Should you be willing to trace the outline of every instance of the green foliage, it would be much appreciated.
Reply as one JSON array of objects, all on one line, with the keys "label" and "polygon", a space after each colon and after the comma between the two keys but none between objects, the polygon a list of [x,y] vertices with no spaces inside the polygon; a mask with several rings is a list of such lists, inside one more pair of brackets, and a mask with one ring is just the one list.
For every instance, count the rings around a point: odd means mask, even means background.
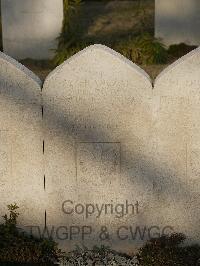
[{"label": "green foliage", "polygon": [[0,262],[31,263],[46,263],[50,264],[58,260],[59,252],[57,245],[54,241],[45,239],[39,239],[20,233],[17,227],[17,219],[19,214],[16,209],[20,208],[15,204],[11,205],[8,205],[9,215],[3,215],[4,223],[0,225]]},{"label": "green foliage", "polygon": [[125,42],[120,43],[116,46],[116,50],[118,51],[126,57],[138,64],[159,64],[166,63],[167,59],[167,51],[162,43],[149,34],[142,34]]},{"label": "green foliage", "polygon": [[199,265],[200,251],[200,246],[198,245],[185,246],[183,245],[186,238],[183,234],[173,234],[169,236],[162,236],[162,237],[150,240],[145,246],[141,248],[139,252],[140,262],[140,266],[164,266],[162,265],[169,266],[195,266]]},{"label": "green foliage", "polygon": [[188,45],[184,43],[180,43],[180,44],[171,45],[168,50],[168,53],[170,57],[175,58],[179,58],[185,55],[190,52],[194,49],[198,47],[196,46],[194,46]]},{"label": "green foliage", "polygon": [[85,247],[81,248],[78,247],[75,251],[65,254],[58,250],[56,243],[51,240],[43,239],[39,239],[20,233],[17,227],[17,221],[19,214],[17,211],[18,207],[16,204],[8,205],[9,215],[3,215],[4,223],[0,225],[0,263],[4,265],[8,262],[24,264],[29,263],[35,263],[45,265],[53,265],[60,257],[62,254],[63,262],[67,265],[89,265],[85,263],[96,263],[102,265],[116,265],[125,266],[129,265],[152,266],[196,266],[200,265],[200,245],[184,245],[186,238],[183,234],[173,234],[169,236],[164,236],[152,239],[145,244],[134,256],[131,256],[114,251],[107,247],[103,246],[99,247],[94,247],[91,251]]},{"label": "green foliage", "polygon": [[70,266],[78,265],[81,266],[92,265],[113,266],[113,265],[118,266],[139,266],[137,257],[135,256],[129,256],[126,254],[117,252],[113,250],[108,247],[102,246],[98,247],[96,246],[92,248],[94,249],[87,249],[86,247],[80,248],[79,246],[76,250],[69,253],[64,257],[62,261],[63,265]]},{"label": "green foliage", "polygon": [[58,38],[58,47],[55,52],[54,64],[57,65],[61,63],[66,59],[71,56],[78,51],[78,50],[82,48],[76,45],[77,38],[79,31],[79,26],[78,19],[77,19],[80,13],[82,2],[82,0],[63,0],[64,2],[64,16],[62,30],[60,35]]},{"label": "green foliage", "polygon": [[76,42],[72,39],[70,43],[70,41],[64,45],[63,45],[62,49],[58,49],[54,58],[53,62],[56,66],[62,63],[69,58],[86,47],[92,43],[80,42]]},{"label": "green foliage", "polygon": [[16,204],[17,203],[13,204],[7,206],[10,213],[9,212],[9,217],[6,213],[3,217],[5,221],[5,224],[6,226],[15,228],[15,227],[17,223],[17,219],[19,215],[20,214],[15,211],[19,208]]},{"label": "green foliage", "polygon": [[76,19],[79,14],[81,5],[82,4],[82,0],[63,0],[64,4],[64,16],[62,32],[59,38],[60,44],[62,44],[62,41],[66,41],[66,39],[70,39],[75,34],[74,30],[75,30],[78,24],[77,19]]},{"label": "green foliage", "polygon": [[[153,37],[153,32],[152,34],[143,32],[143,29],[146,29],[146,24],[147,24],[145,11],[141,1],[137,1],[138,3],[137,10],[140,17],[141,30],[134,34],[134,36],[130,33],[132,37],[126,38],[125,40],[119,41],[119,39],[105,38],[105,40],[100,42],[120,52],[126,57],[136,63],[141,64],[159,64],[166,63],[167,59],[167,51],[162,43],[158,40]],[[55,50],[54,64],[58,65],[73,55],[89,45],[94,43],[96,41],[90,36],[84,36],[84,40],[83,40],[80,22],[79,18],[82,14],[81,11],[81,7],[83,3],[83,0],[64,0],[64,16],[62,32],[58,38],[58,47],[56,51]]]},{"label": "green foliage", "polygon": [[185,245],[186,236],[182,234],[178,234],[174,233],[174,234],[168,236],[164,236],[157,238],[152,239],[145,244],[135,255],[130,256],[126,254],[120,253],[113,250],[108,247],[103,246],[99,247],[95,247],[91,250],[85,247],[81,248],[79,247],[75,250],[69,253],[68,252],[64,258],[63,256],[63,263],[68,266],[77,265],[83,266],[88,265],[104,265],[109,266],[113,265],[120,266],[196,266],[200,265],[200,245]]},{"label": "green foliage", "polygon": [[[166,63],[168,58],[168,54],[166,49],[163,44],[149,34],[141,34],[141,35],[119,43],[117,44],[110,44],[112,45],[107,44],[108,46],[122,54],[130,60],[135,63],[143,65],[156,64],[162,64]],[[55,64],[58,65],[60,64],[70,57],[86,47],[93,43],[90,41],[86,42],[79,41],[75,41],[72,37],[71,41],[67,42],[58,48],[54,61]]]}]

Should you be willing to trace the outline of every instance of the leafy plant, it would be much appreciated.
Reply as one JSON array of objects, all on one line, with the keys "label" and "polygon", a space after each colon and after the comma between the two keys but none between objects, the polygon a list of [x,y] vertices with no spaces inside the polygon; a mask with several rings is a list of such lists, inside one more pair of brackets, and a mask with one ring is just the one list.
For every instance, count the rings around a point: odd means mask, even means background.
[{"label": "leafy plant", "polygon": [[102,246],[98,247],[96,246],[91,250],[85,247],[81,248],[79,247],[75,250],[66,254],[62,253],[58,250],[57,245],[53,240],[39,239],[20,233],[17,227],[17,221],[19,214],[17,211],[19,207],[15,204],[8,205],[9,214],[3,215],[4,223],[0,225],[0,263],[4,265],[10,265],[6,262],[19,263],[35,263],[43,265],[52,265],[59,260],[62,254],[62,261],[63,265],[71,266],[77,265],[81,266],[90,265],[104,265],[109,266],[113,265],[120,266],[181,266],[196,266],[200,265],[200,245],[185,245],[186,236],[182,234],[174,234],[152,239],[145,244],[136,254],[132,256],[114,251],[108,247]]},{"label": "leafy plant", "polygon": [[73,42],[73,40],[70,44],[69,41],[67,44],[62,47],[62,49],[58,49],[54,58],[53,63],[56,65],[58,65],[62,63],[69,58],[75,54],[91,44],[92,43],[82,42]]},{"label": "leafy plant", "polygon": [[[137,16],[141,17],[140,18],[140,29],[134,36],[130,33],[132,37],[127,38],[121,42],[112,40],[112,38],[106,39],[103,42],[103,44],[107,45],[114,49],[118,51],[131,60],[139,64],[155,64],[166,63],[167,59],[167,51],[162,43],[158,40],[153,37],[153,32],[149,33],[144,33],[145,26],[148,22],[146,20],[147,16],[143,5],[141,0],[139,0],[137,8],[138,12]],[[58,47],[56,51],[55,50],[54,64],[58,65],[67,59],[87,46],[94,43],[94,39],[90,36],[85,36],[83,41],[81,34],[81,26],[79,20],[81,13],[81,7],[83,3],[83,0],[64,0],[64,16],[62,32],[58,38]]]},{"label": "leafy plant", "polygon": [[117,50],[125,56],[134,62],[140,64],[159,64],[166,63],[167,59],[167,51],[163,44],[158,40],[149,34],[145,33],[147,34],[142,34],[134,38],[132,38],[126,42],[120,43],[120,44],[116,46],[116,51]]},{"label": "leafy plant", "polygon": [[78,265],[80,266],[91,265],[114,266],[112,265],[121,266],[138,266],[138,260],[136,256],[129,256],[126,254],[120,253],[112,250],[108,247],[102,246],[98,247],[96,246],[91,249],[91,250],[86,248],[86,247],[82,248],[78,247],[75,251],[68,253],[63,259],[63,265],[70,266]]},{"label": "leafy plant", "polygon": [[62,32],[59,38],[59,44],[62,45],[63,45],[63,41],[65,44],[67,39],[70,40],[75,34],[75,29],[76,29],[78,24],[77,19],[78,14],[80,13],[80,9],[82,2],[82,0],[63,0],[64,4],[64,16]]},{"label": "leafy plant", "polygon": [[185,246],[183,245],[186,238],[184,234],[173,234],[169,236],[163,236],[159,238],[153,239],[151,240],[139,250],[140,264],[142,266],[164,266],[162,265],[169,266],[195,266],[200,265],[200,246],[198,245]]},{"label": "leafy plant", "polygon": [[43,263],[43,265],[46,263],[50,264],[58,260],[58,257],[60,252],[57,247],[57,244],[53,240],[41,239],[34,238],[33,236],[28,236],[25,234],[20,233],[17,227],[17,219],[19,215],[17,211],[19,207],[15,204],[10,204],[12,205],[8,205],[9,215],[3,215],[4,223],[0,225],[0,262],[4,262],[27,263]]},{"label": "leafy plant", "polygon": [[72,55],[77,52],[76,43],[79,30],[79,24],[77,19],[80,13],[82,2],[82,0],[63,0],[64,6],[64,16],[62,30],[60,35],[58,38],[58,47],[56,51],[55,52],[56,54],[54,60],[53,60],[55,65],[57,65],[61,63],[66,59]]},{"label": "leafy plant", "polygon": [[179,58],[185,55],[190,52],[194,49],[198,47],[196,46],[188,45],[184,43],[179,43],[181,44],[175,44],[170,46],[168,50],[168,53],[170,57],[175,58]]}]

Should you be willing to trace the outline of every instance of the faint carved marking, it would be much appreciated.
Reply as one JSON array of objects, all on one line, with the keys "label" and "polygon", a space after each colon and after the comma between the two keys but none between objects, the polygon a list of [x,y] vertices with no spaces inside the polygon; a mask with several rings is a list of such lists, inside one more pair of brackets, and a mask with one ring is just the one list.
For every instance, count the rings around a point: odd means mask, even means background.
[{"label": "faint carved marking", "polygon": [[6,151],[0,150],[0,178],[4,177],[8,171],[8,155]]},{"label": "faint carved marking", "polygon": [[193,149],[190,153],[188,157],[188,166],[189,170],[188,168],[189,176],[187,176],[191,179],[198,179],[199,181],[200,175],[200,150],[198,149]]},{"label": "faint carved marking", "polygon": [[92,182],[102,184],[111,179],[115,176],[120,174],[121,156],[121,147],[120,143],[116,142],[81,142],[76,144],[76,166],[77,180],[82,179],[88,183]]},{"label": "faint carved marking", "polygon": [[10,164],[9,152],[7,136],[7,132],[3,131],[0,131],[0,185],[4,185],[5,181],[7,180]]}]

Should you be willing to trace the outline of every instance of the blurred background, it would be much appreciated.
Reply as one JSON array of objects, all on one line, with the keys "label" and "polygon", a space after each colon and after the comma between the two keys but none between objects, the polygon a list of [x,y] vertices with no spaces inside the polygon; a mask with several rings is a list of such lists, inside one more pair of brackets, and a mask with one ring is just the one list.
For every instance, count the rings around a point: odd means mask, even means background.
[{"label": "blurred background", "polygon": [[[51,70],[74,54],[81,50],[87,46],[95,43],[104,44],[122,54],[126,57],[146,70],[149,75],[154,78],[168,65],[198,46],[198,39],[195,39],[196,33],[192,36],[192,29],[199,28],[200,24],[199,19],[199,14],[200,5],[199,0],[176,0],[172,1],[160,0],[120,0],[50,0],[1,0],[1,18],[2,24],[0,38],[1,50],[17,59],[43,79]],[[45,42],[52,43],[52,46],[44,45]],[[29,51],[26,55],[22,54],[25,50]],[[46,49],[47,54],[41,50]],[[40,39],[35,41],[33,37]],[[30,41],[26,43],[25,38]]]}]

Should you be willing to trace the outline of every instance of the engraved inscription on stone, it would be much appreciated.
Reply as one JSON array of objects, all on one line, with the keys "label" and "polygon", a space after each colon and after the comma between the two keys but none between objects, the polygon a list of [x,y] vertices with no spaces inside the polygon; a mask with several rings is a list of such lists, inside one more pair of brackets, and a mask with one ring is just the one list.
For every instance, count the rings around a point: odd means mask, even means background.
[{"label": "engraved inscription on stone", "polygon": [[[115,142],[111,143],[92,142],[82,143],[76,143],[76,160],[77,180],[83,180],[87,183],[92,182],[104,185],[108,180],[113,180],[113,177],[120,174],[120,164],[121,152],[120,143]],[[95,178],[90,178],[93,176]]]},{"label": "engraved inscription on stone", "polygon": [[8,155],[6,151],[2,150],[0,150],[0,177],[3,178],[6,174],[8,171]]},{"label": "engraved inscription on stone", "polygon": [[10,166],[11,168],[11,165],[9,153],[9,147],[7,138],[7,131],[0,131],[0,185],[4,185],[4,184],[8,177]]},{"label": "engraved inscription on stone", "polygon": [[188,178],[194,180],[194,179],[199,180],[200,176],[200,149],[198,148],[193,148],[192,150],[188,152],[187,160],[187,164]]}]

